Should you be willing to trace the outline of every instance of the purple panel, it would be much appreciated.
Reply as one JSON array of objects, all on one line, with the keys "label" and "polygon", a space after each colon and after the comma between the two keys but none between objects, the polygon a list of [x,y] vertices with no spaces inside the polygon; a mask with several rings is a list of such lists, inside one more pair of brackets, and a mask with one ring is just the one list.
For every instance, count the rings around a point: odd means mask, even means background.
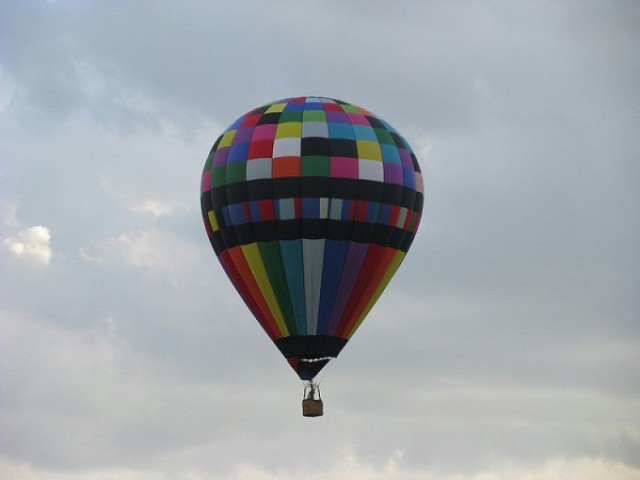
[{"label": "purple panel", "polygon": [[403,148],[398,148],[399,151],[403,167],[413,169],[413,162],[410,155],[410,152]]},{"label": "purple panel", "polygon": [[255,127],[244,127],[239,129],[234,137],[233,142],[244,142],[248,143],[251,140],[254,128]]},{"label": "purple panel", "polygon": [[349,119],[346,113],[343,112],[333,111],[330,110],[326,112],[327,121],[330,123],[334,122],[343,123],[349,123]]},{"label": "purple panel", "polygon": [[401,165],[384,162],[383,164],[384,170],[384,181],[387,183],[391,183],[401,185],[403,184],[403,174]]},{"label": "purple panel", "polygon": [[229,148],[225,147],[218,150],[215,153],[213,161],[213,166],[217,167],[226,165],[228,156]]}]

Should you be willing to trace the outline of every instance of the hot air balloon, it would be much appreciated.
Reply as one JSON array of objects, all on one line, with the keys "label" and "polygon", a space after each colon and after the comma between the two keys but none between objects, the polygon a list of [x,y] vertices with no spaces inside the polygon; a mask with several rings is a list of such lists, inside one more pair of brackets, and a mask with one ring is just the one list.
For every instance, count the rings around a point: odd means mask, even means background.
[{"label": "hot air balloon", "polygon": [[362,108],[340,100],[309,96],[279,100],[254,109],[237,119],[216,140],[204,166],[201,184],[201,205],[204,223],[211,244],[223,268],[255,318],[304,383],[303,415],[322,416],[323,406],[315,378],[330,360],[336,358],[363,321],[405,257],[419,225],[423,206],[423,184],[421,171],[413,151],[403,137],[385,121]]}]

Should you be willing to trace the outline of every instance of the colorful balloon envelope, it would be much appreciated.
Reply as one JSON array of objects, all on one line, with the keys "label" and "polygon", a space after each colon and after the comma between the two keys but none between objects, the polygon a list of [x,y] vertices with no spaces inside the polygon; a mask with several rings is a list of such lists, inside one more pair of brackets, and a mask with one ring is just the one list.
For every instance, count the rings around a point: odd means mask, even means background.
[{"label": "colorful balloon envelope", "polygon": [[419,225],[423,204],[423,180],[416,157],[405,139],[385,121],[362,108],[339,100],[319,97],[299,97],[280,100],[255,109],[237,119],[215,142],[204,167],[201,186],[201,204],[205,227],[212,246],[225,271],[259,323],[302,380],[312,381],[328,361],[336,357],[360,325],[404,259]]}]

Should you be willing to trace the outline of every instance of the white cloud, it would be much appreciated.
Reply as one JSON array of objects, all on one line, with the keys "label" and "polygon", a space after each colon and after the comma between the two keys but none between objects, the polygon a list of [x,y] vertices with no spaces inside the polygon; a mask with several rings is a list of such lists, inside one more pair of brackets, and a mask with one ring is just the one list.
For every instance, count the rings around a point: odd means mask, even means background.
[{"label": "white cloud", "polygon": [[48,265],[52,257],[52,250],[50,245],[51,237],[50,230],[46,227],[38,225],[21,230],[13,236],[6,238],[3,243],[15,256],[41,264]]},{"label": "white cloud", "polygon": [[143,230],[143,231],[123,233],[112,237],[101,243],[80,249],[80,257],[93,265],[114,267],[124,265],[155,270],[174,270],[185,263],[193,261],[195,257],[183,240],[167,233],[155,230]]},{"label": "white cloud", "polygon": [[441,472],[410,469],[403,468],[395,456],[389,459],[384,467],[376,468],[361,462],[350,455],[346,455],[338,464],[324,468],[318,468],[301,471],[285,471],[271,472],[248,465],[240,466],[230,475],[212,475],[186,469],[178,473],[171,468],[141,469],[109,469],[87,472],[83,471],[63,473],[38,469],[28,465],[0,461],[0,472],[4,478],[26,480],[104,480],[116,478],[122,480],[171,480],[179,478],[189,480],[228,480],[232,479],[253,480],[294,480],[302,477],[308,480],[340,480],[346,478],[353,480],[462,480],[586,480],[601,479],[634,480],[640,479],[640,469],[629,467],[621,464],[600,459],[588,459],[584,458],[555,460],[539,466],[528,468],[511,465],[503,465],[481,473],[467,474],[445,474]]},{"label": "white cloud", "polygon": [[175,206],[168,203],[157,200],[149,199],[133,206],[132,207],[132,211],[135,213],[140,213],[149,214],[155,217],[160,217],[164,216],[169,215],[175,210]]},{"label": "white cloud", "polygon": [[8,227],[18,227],[19,223],[17,219],[18,206],[18,202],[14,200],[5,200],[0,208],[2,224]]}]

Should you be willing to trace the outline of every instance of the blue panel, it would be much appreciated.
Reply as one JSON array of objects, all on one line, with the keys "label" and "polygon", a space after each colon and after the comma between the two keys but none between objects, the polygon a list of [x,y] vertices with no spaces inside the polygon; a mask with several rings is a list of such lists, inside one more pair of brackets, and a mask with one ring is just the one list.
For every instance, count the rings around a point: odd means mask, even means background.
[{"label": "blue panel", "polygon": [[259,201],[255,200],[256,201],[250,201],[249,204],[250,213],[251,217],[251,221],[260,221],[262,220],[260,210],[260,205]]},{"label": "blue panel", "polygon": [[304,110],[324,110],[323,104],[322,103],[314,102],[306,102],[304,105]]},{"label": "blue panel", "polygon": [[222,212],[224,220],[226,226],[232,226],[233,224],[230,212],[230,206],[225,206],[222,208]]},{"label": "blue panel", "polygon": [[382,204],[380,210],[379,218],[378,219],[378,223],[384,225],[388,225],[391,211],[391,206],[388,204]]},{"label": "blue panel", "polygon": [[383,162],[388,163],[386,162],[401,165],[401,160],[400,155],[396,146],[392,145],[384,144],[380,144],[382,155]]},{"label": "blue panel", "polygon": [[344,220],[350,220],[351,218],[351,212],[352,204],[356,201],[349,199],[345,199],[343,200],[342,211],[342,215],[341,219]]},{"label": "blue panel", "polygon": [[304,280],[303,263],[302,240],[297,239],[295,240],[280,240],[280,247],[287,284],[291,300],[298,335],[306,335],[307,333],[305,306],[305,299]]},{"label": "blue panel", "polygon": [[233,123],[233,124],[229,126],[225,132],[225,133],[230,131],[232,130],[236,130],[244,121],[246,117],[247,116],[243,116],[239,118]]},{"label": "blue panel", "polygon": [[349,242],[347,241],[326,240],[325,245],[323,270],[318,319],[318,335],[329,335],[329,324],[337,291],[341,277]]},{"label": "blue panel", "polygon": [[302,218],[307,219],[318,219],[320,215],[320,199],[316,197],[302,197]]},{"label": "blue panel", "polygon": [[405,187],[409,187],[410,188],[415,189],[415,172],[413,168],[411,168],[403,167],[403,183]]},{"label": "blue panel", "polygon": [[289,104],[288,102],[284,108],[284,111],[300,111],[304,110],[304,105],[306,105],[302,102],[290,102]]},{"label": "blue panel", "polygon": [[231,219],[233,225],[240,225],[246,223],[247,221],[244,209],[242,203],[238,203],[229,205],[229,211]]},{"label": "blue panel", "polygon": [[248,151],[249,149],[249,143],[243,142],[238,143],[233,143],[230,148],[227,159],[227,163],[239,162],[243,162],[247,160]]},{"label": "blue panel", "polygon": [[375,223],[377,222],[380,209],[380,202],[367,202],[367,207],[365,219],[366,222]]},{"label": "blue panel", "polygon": [[378,140],[375,131],[372,127],[368,126],[360,125],[353,125],[352,127],[355,134],[356,140],[361,140],[372,141],[378,143]]},{"label": "blue panel", "polygon": [[329,129],[329,137],[335,139],[344,139],[355,140],[355,136],[351,125],[346,123],[329,123],[328,127]]}]

